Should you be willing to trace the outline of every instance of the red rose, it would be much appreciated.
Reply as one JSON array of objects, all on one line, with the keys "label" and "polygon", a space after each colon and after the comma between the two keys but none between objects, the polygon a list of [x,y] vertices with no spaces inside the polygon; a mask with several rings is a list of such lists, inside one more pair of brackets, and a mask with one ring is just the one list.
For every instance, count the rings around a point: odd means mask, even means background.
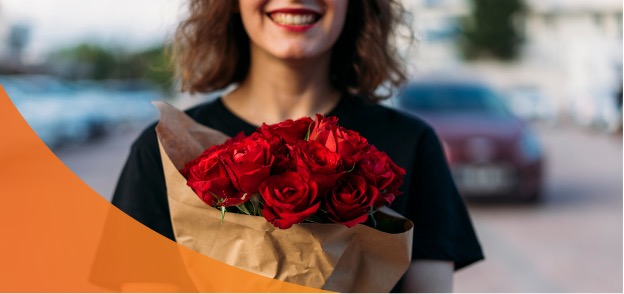
[{"label": "red rose", "polygon": [[270,168],[273,161],[273,157],[270,152],[270,146],[266,140],[262,138],[257,138],[249,137],[241,141],[235,143],[228,147],[221,153],[220,158],[224,163],[229,176],[234,186],[239,190],[246,193],[257,193],[260,183],[270,176]]},{"label": "red rose", "polygon": [[269,138],[277,136],[286,142],[291,143],[297,140],[303,140],[308,132],[313,122],[311,118],[306,117],[295,120],[287,120],[278,124],[270,125],[263,124],[258,130],[264,137]]},{"label": "red rose", "polygon": [[274,125],[264,125],[248,137],[241,133],[221,145],[210,147],[198,158],[190,162],[180,171],[187,179],[187,183],[204,202],[212,206],[235,206],[247,202],[252,194],[259,193],[263,201],[262,215],[275,226],[284,229],[304,221],[323,207],[323,213],[319,220],[329,220],[351,227],[366,220],[371,212],[383,205],[389,205],[399,193],[398,189],[403,182],[405,171],[394,163],[385,153],[378,150],[358,133],[338,126],[336,118],[317,115],[316,121],[306,118],[290,120]]},{"label": "red rose", "polygon": [[[389,163],[390,167],[393,171],[395,173],[395,177],[394,179],[386,189],[386,190],[393,191],[398,191],[398,190],[403,183],[403,178],[406,173],[407,172],[388,157],[385,153],[383,153],[386,157]],[[396,192],[397,196],[401,194],[401,192]]]},{"label": "red rose", "polygon": [[336,181],[343,173],[341,158],[339,154],[331,151],[317,141],[299,141],[293,146],[291,155],[295,163],[296,171],[301,173],[309,171],[312,179],[319,185],[319,189],[324,192],[334,186]]},{"label": "red rose", "polygon": [[352,227],[367,220],[369,214],[372,210],[374,203],[378,201],[379,195],[377,188],[366,181],[364,177],[351,173],[341,179],[341,180],[326,196],[326,200],[325,204],[327,209],[327,215],[331,221],[342,224],[348,227]]},{"label": "red rose", "polygon": [[336,140],[337,144],[337,151],[341,156],[346,169],[351,170],[360,159],[370,146],[368,143],[367,139],[363,137],[357,132],[346,129],[342,127],[338,127],[335,133]]},{"label": "red rose", "polygon": [[378,150],[372,146],[362,157],[358,164],[358,173],[366,178],[368,182],[373,184],[379,191],[382,196],[375,205],[376,208],[385,205],[391,204],[395,197],[401,194],[398,189],[403,182],[403,177],[405,174],[405,170],[396,165],[385,153]]},{"label": "red rose", "polygon": [[184,168],[179,171],[185,178],[189,178],[187,177],[190,168],[196,165],[204,158],[208,156],[212,156],[212,154],[218,151],[226,149],[229,146],[241,141],[246,138],[245,134],[242,131],[233,137],[226,140],[223,144],[210,146],[210,147],[202,152],[202,154],[195,159],[189,162],[187,162]]},{"label": "red rose", "polygon": [[273,164],[271,168],[271,174],[275,175],[276,174],[280,174],[286,171],[291,171],[295,169],[294,162],[291,151],[293,147],[287,144],[282,144],[273,152],[274,160]]},{"label": "red rose", "polygon": [[337,140],[336,142],[335,132],[338,127],[337,123],[338,121],[336,117],[325,117],[319,114],[316,115],[316,120],[312,129],[309,137],[309,141],[316,141],[322,144],[328,149],[333,152],[337,152]]},{"label": "red rose", "polygon": [[243,140],[247,137],[243,131],[242,131],[233,137],[226,140],[223,144],[219,145],[221,147],[225,148],[225,147],[233,145],[235,143],[239,142]]},{"label": "red rose", "polygon": [[204,152],[200,157],[188,163],[181,172],[187,179],[187,183],[206,204],[213,206],[234,206],[245,202],[248,198],[240,191],[234,187],[225,166],[219,157],[225,151],[218,146],[214,146],[206,150],[212,152]]},{"label": "red rose", "polygon": [[320,197],[318,197],[318,191],[317,184],[313,181],[311,181],[308,175],[288,171],[282,174],[270,177],[260,185],[260,194],[264,202],[264,207],[262,213],[266,220],[281,229],[288,229],[294,224],[301,223],[317,211],[320,206]]},{"label": "red rose", "polygon": [[364,150],[369,146],[368,141],[362,137],[357,132],[346,129],[337,125],[337,118],[333,117],[325,117],[317,114],[317,119],[310,135],[310,141],[317,141],[323,145],[331,151],[339,153],[343,159],[343,163],[345,164],[345,169],[352,169],[354,165],[359,159]]}]

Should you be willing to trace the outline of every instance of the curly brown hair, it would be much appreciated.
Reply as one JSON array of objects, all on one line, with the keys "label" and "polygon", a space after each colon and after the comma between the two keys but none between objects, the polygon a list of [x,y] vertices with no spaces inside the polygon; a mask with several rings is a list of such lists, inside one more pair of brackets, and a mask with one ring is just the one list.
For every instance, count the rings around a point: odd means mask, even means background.
[{"label": "curly brown hair", "polygon": [[[384,96],[374,91],[382,85],[390,89],[395,88],[406,81],[406,70],[392,39],[401,25],[409,29],[405,19],[406,11],[397,0],[350,0],[343,30],[333,49],[330,70],[330,81],[337,90],[350,92],[355,95],[360,95],[376,102],[389,97],[391,92]],[[250,62],[249,39],[243,25],[237,6],[238,1],[208,0],[189,0],[190,15],[178,27],[174,41],[173,60],[180,78],[182,91],[197,92],[208,92],[225,88],[233,83],[241,82],[246,77]]]}]

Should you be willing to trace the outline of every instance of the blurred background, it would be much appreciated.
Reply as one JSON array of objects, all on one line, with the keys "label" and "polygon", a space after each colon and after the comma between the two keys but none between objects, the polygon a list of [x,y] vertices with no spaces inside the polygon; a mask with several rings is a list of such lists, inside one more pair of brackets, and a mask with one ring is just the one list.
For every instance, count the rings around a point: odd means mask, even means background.
[{"label": "blurred background", "polygon": [[[455,274],[455,292],[622,292],[623,275],[622,216],[622,1],[612,0],[402,0],[411,15],[410,19],[417,41],[414,47],[406,47],[403,39],[396,39],[409,64],[411,82],[384,104],[423,118],[434,127],[441,139],[458,188],[467,203],[487,259]],[[84,1],[76,0],[0,0],[0,82],[31,127],[68,167],[109,201],[131,144],[141,130],[158,117],[150,100],[166,100],[182,109],[214,98],[218,93],[193,97],[177,93],[165,52],[177,23],[183,15],[183,0]]]}]

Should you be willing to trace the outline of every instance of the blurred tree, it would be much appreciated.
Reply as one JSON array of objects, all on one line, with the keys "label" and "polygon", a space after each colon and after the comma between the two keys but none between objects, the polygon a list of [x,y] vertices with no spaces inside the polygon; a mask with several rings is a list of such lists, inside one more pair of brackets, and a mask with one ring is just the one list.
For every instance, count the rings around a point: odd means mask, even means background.
[{"label": "blurred tree", "polygon": [[144,69],[143,78],[159,85],[164,89],[171,90],[174,84],[174,72],[170,62],[167,47],[157,46],[143,51],[136,54],[136,60],[141,61]]},{"label": "blurred tree", "polygon": [[81,44],[74,47],[60,49],[52,54],[50,60],[54,63],[63,63],[61,74],[73,79],[89,79],[100,80],[109,79],[113,77],[117,64],[117,59],[115,55],[114,50],[108,49],[98,45],[85,44]]},{"label": "blurred tree", "polygon": [[462,27],[463,35],[460,39],[460,45],[465,57],[469,59],[474,59],[484,57],[492,57],[504,60],[511,60],[518,56],[523,40],[520,23],[525,7],[523,0],[471,0],[472,8],[472,12],[463,22]]},{"label": "blurred tree", "polygon": [[142,51],[129,53],[117,48],[110,48],[99,45],[91,44],[83,44],[73,47],[61,49],[51,54],[50,61],[58,74],[71,79],[82,79],[105,80],[109,79],[132,80],[147,80],[159,86],[164,90],[171,90],[173,83],[173,71],[169,63],[169,59],[163,46],[156,46]]}]

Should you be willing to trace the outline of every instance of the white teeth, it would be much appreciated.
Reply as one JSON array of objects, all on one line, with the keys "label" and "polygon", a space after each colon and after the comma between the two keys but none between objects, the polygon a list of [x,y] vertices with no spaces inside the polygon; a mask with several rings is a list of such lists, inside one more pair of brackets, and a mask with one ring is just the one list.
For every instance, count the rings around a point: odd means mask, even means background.
[{"label": "white teeth", "polygon": [[311,14],[297,14],[279,13],[275,13],[271,15],[272,19],[279,24],[285,25],[289,25],[302,26],[311,24],[315,22],[315,16]]}]

